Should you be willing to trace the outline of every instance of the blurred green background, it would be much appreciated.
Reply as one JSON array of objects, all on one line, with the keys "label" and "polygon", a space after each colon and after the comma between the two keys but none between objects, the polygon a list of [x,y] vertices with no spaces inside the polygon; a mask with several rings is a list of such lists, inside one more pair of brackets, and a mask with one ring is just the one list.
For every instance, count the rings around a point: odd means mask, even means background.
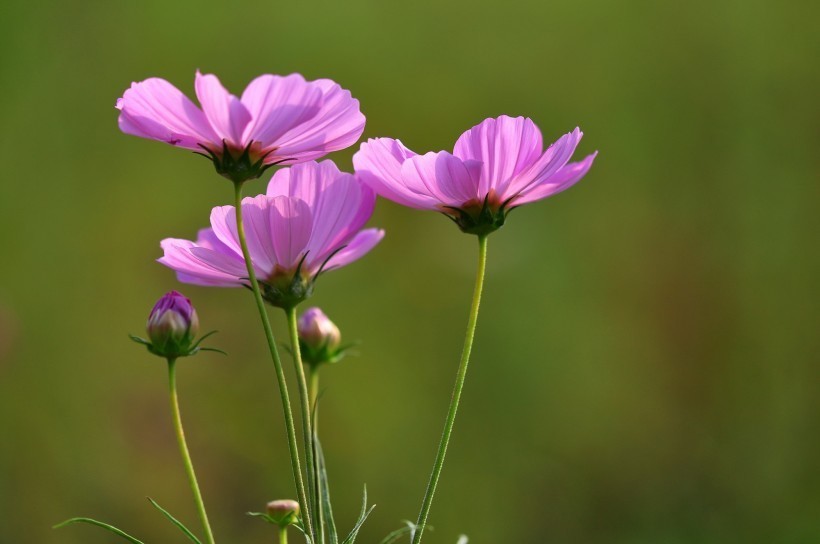
[{"label": "blurred green background", "polygon": [[[273,373],[250,295],[243,291],[180,286],[170,271],[155,263],[162,237],[193,237],[213,206],[230,202],[230,187],[206,161],[183,151],[118,133],[114,101],[133,80],[163,76],[192,96],[194,69],[216,73],[237,94],[256,74],[301,72],[310,79],[332,77],[359,98],[368,120],[365,137],[394,136],[418,151],[450,148],[460,133],[489,116],[530,115],[550,141],[579,124],[586,134],[577,156],[600,149],[596,165],[584,181],[565,194],[515,211],[504,229],[491,237],[488,282],[465,396],[425,542],[451,544],[464,532],[476,543],[820,543],[820,305],[818,300],[820,209],[819,6],[818,2],[730,1],[376,2],[10,1],[0,6],[0,177],[0,543],[109,543],[118,539],[94,527],[49,528],[67,516],[88,515],[116,524],[149,543],[185,541],[143,498],[149,495],[198,528],[170,426],[164,364],[127,340],[127,332],[141,333],[148,311],[161,293],[179,287],[194,300],[204,328],[221,330],[214,342],[231,354],[184,360],[179,373],[183,416],[218,540],[224,543],[272,542],[271,528],[243,514],[293,493]],[[441,217],[381,201],[371,222],[389,234],[367,259],[322,278],[314,298],[351,339],[361,339],[360,355],[326,371],[322,429],[340,524],[347,528],[356,516],[363,482],[378,505],[359,540],[373,543],[417,513],[437,443],[463,337],[475,263],[476,244]],[[353,148],[330,157],[349,170]],[[274,314],[275,331],[283,338],[283,318]]]}]

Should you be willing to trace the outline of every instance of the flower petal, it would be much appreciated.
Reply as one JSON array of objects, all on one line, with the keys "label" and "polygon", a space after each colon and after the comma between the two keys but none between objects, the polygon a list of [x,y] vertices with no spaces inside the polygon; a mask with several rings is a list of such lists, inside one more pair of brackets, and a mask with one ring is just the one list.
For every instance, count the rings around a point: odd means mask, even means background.
[{"label": "flower petal", "polygon": [[265,195],[261,195],[253,199],[263,201],[269,213],[270,229],[276,261],[278,265],[288,270],[294,269],[304,255],[306,247],[311,235],[313,218],[311,210],[305,202],[299,199],[283,197],[269,197]]},{"label": "flower petal", "polygon": [[500,194],[511,180],[521,172],[532,165],[541,155],[543,147],[541,132],[531,119],[522,117],[512,118],[508,116],[501,116],[497,118],[489,118],[462,134],[455,145],[453,154],[463,160],[473,160],[483,162],[479,190],[481,199],[493,189]]},{"label": "flower petal", "polygon": [[325,270],[329,270],[347,265],[360,258],[366,254],[381,241],[384,236],[384,230],[380,229],[367,229],[361,231],[354,236],[346,246],[331,257],[325,265]]},{"label": "flower petal", "polygon": [[303,200],[312,209],[313,223],[312,233],[307,246],[309,253],[307,261],[312,265],[319,264],[334,250],[345,243],[356,232],[363,227],[372,214],[376,196],[372,189],[362,184],[351,174],[340,172],[334,163],[330,160],[317,163],[312,161],[279,170],[275,173],[268,187],[267,196],[284,196]]},{"label": "flower petal", "polygon": [[443,151],[413,157],[404,162],[401,172],[404,185],[411,191],[428,194],[438,202],[446,206],[457,208],[470,201],[479,200],[479,180],[481,173],[482,163],[471,160],[464,163],[461,159]]},{"label": "flower petal", "polygon": [[500,193],[505,200],[525,192],[529,187],[538,185],[546,181],[569,161],[583,134],[577,126],[572,132],[564,135],[549,147],[536,162],[524,171],[518,174]]},{"label": "flower petal", "polygon": [[259,141],[263,148],[270,147],[284,134],[295,127],[315,117],[319,113],[323,93],[319,86],[308,82],[299,74],[292,74],[287,76],[263,75],[256,78],[247,86],[241,97],[241,102],[251,114],[252,120],[245,129],[244,142]]},{"label": "flower petal", "polygon": [[357,178],[363,183],[370,187],[378,194],[383,197],[403,205],[419,209],[436,209],[437,200],[428,194],[419,194],[407,188],[404,183],[401,172],[402,164],[408,159],[417,155],[398,140],[387,138],[378,138],[362,143],[358,152],[353,155],[353,162]]},{"label": "flower petal", "polygon": [[558,193],[570,187],[582,179],[589,170],[598,152],[589,155],[579,162],[571,163],[567,164],[550,177],[538,184],[530,187],[521,193],[519,197],[513,200],[511,204],[513,207],[542,199]]},{"label": "flower petal", "polygon": [[180,280],[186,283],[194,283],[200,285],[227,286],[238,286],[243,284],[240,278],[246,274],[242,261],[215,250],[197,246],[194,242],[188,240],[168,238],[161,241],[161,246],[165,255],[157,261],[176,271]]},{"label": "flower petal", "polygon": [[226,140],[235,147],[244,148],[245,144],[242,138],[245,128],[251,120],[251,114],[236,96],[229,93],[222,85],[217,77],[212,74],[203,75],[197,70],[195,81],[195,89],[197,97],[210,124],[221,140]]},{"label": "flower petal", "polygon": [[199,151],[199,144],[216,143],[220,140],[209,124],[205,115],[196,105],[174,86],[165,80],[158,78],[150,78],[140,82],[134,82],[117,102],[116,106],[120,111],[118,123],[123,132],[136,136],[158,140],[176,146]]},{"label": "flower petal", "polygon": [[361,112],[358,100],[352,98],[350,91],[343,89],[331,80],[321,79],[310,83],[322,92],[321,103],[318,113],[313,117],[290,130],[275,140],[274,145],[279,149],[275,152],[278,157],[293,159],[289,164],[317,159],[333,151],[344,149],[356,143],[364,130],[365,118]]}]

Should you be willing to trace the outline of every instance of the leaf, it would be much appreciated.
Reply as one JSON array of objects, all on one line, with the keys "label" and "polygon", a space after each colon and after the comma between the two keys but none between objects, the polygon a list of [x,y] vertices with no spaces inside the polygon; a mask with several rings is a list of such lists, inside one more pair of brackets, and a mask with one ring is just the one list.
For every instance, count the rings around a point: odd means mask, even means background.
[{"label": "leaf", "polygon": [[147,498],[155,508],[159,510],[164,516],[176,526],[192,541],[196,544],[202,544],[200,540],[186,527],[178,520],[151,498],[147,496]]},{"label": "leaf", "polygon": [[357,522],[351,531],[341,544],[353,544],[361,527],[369,515],[375,507],[375,505],[371,506],[368,510],[367,505],[367,490],[365,485],[363,495],[362,508]]},{"label": "leaf", "polygon": [[328,534],[329,544],[338,544],[338,535],[332,509],[326,467],[322,448],[317,436],[315,436],[314,440],[317,464],[320,498],[322,511],[325,518]]},{"label": "leaf", "polygon": [[409,522],[405,522],[407,526],[398,529],[390,533],[382,540],[380,544],[392,544],[398,540],[402,536],[406,534],[410,534],[414,531],[415,525]]},{"label": "leaf", "polygon": [[86,523],[100,527],[120,536],[133,544],[144,544],[143,542],[129,535],[123,531],[113,526],[90,518],[76,517],[67,520],[52,527],[55,529],[63,527],[70,524],[79,523]]}]

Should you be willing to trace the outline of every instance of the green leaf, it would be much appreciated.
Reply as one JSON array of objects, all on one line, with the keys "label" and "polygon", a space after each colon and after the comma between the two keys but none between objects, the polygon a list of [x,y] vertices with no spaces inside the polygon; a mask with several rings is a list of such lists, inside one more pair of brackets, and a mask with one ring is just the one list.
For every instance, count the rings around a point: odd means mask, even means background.
[{"label": "green leaf", "polygon": [[380,544],[392,544],[404,535],[412,533],[415,527],[415,525],[408,521],[406,521],[407,526],[398,529],[390,533],[382,540]]},{"label": "green leaf", "polygon": [[77,517],[75,518],[71,518],[52,527],[55,529],[60,528],[70,524],[79,523],[86,523],[100,527],[120,536],[133,544],[144,544],[143,542],[129,535],[123,531],[113,526],[90,518]]},{"label": "green leaf", "polygon": [[329,544],[338,544],[338,535],[332,509],[327,475],[325,461],[322,448],[317,435],[314,440],[317,464],[319,487],[322,511],[324,515],[327,527]]},{"label": "green leaf", "polygon": [[365,485],[363,495],[362,508],[357,522],[347,537],[343,540],[342,544],[353,544],[361,527],[369,515],[375,507],[375,505],[371,506],[368,510],[367,505],[367,490]]},{"label": "green leaf", "polygon": [[186,527],[178,520],[151,498],[147,496],[147,498],[155,508],[159,510],[163,515],[183,532],[190,540],[196,544],[202,544],[200,540]]}]

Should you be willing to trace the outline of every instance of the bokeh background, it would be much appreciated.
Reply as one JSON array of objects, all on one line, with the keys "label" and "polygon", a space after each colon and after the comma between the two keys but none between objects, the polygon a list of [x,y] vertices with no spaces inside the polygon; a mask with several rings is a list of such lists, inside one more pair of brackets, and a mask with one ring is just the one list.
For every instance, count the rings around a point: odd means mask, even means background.
[{"label": "bokeh background", "polygon": [[[231,191],[207,161],[180,150],[118,133],[114,101],[132,81],[160,75],[192,95],[194,69],[216,73],[235,93],[260,72],[334,78],[359,98],[368,121],[365,137],[394,136],[419,151],[449,148],[461,132],[487,117],[505,114],[532,116],[550,141],[579,124],[586,134],[578,155],[601,150],[588,178],[565,194],[513,212],[506,228],[491,237],[487,287],[464,401],[425,542],[451,544],[464,532],[476,543],[820,543],[820,314],[818,297],[820,212],[819,3],[748,0],[487,2],[465,1],[221,2],[11,0],[0,7],[0,248],[0,543],[115,543],[117,537],[83,525],[54,531],[49,526],[77,514],[109,521],[152,543],[185,541],[144,499],[150,495],[194,527],[198,527],[170,427],[164,364],[127,340],[127,332],[140,333],[155,298],[178,285],[172,273],[155,262],[163,236],[192,237],[213,206],[230,202]],[[476,243],[440,216],[380,202],[372,221],[389,235],[368,258],[323,278],[314,298],[341,327],[346,338],[361,340],[360,355],[326,370],[322,428],[340,526],[349,527],[356,515],[363,483],[378,506],[359,538],[371,543],[416,515],[436,447],[462,341],[475,265]],[[293,493],[272,370],[250,296],[245,291],[182,287],[197,305],[204,328],[222,331],[214,341],[231,356],[204,355],[182,363],[179,376],[184,420],[218,540],[232,543],[272,542],[271,528],[243,513]],[[331,156],[348,170],[353,149]],[[283,338],[283,318],[274,314],[275,331]]]}]

